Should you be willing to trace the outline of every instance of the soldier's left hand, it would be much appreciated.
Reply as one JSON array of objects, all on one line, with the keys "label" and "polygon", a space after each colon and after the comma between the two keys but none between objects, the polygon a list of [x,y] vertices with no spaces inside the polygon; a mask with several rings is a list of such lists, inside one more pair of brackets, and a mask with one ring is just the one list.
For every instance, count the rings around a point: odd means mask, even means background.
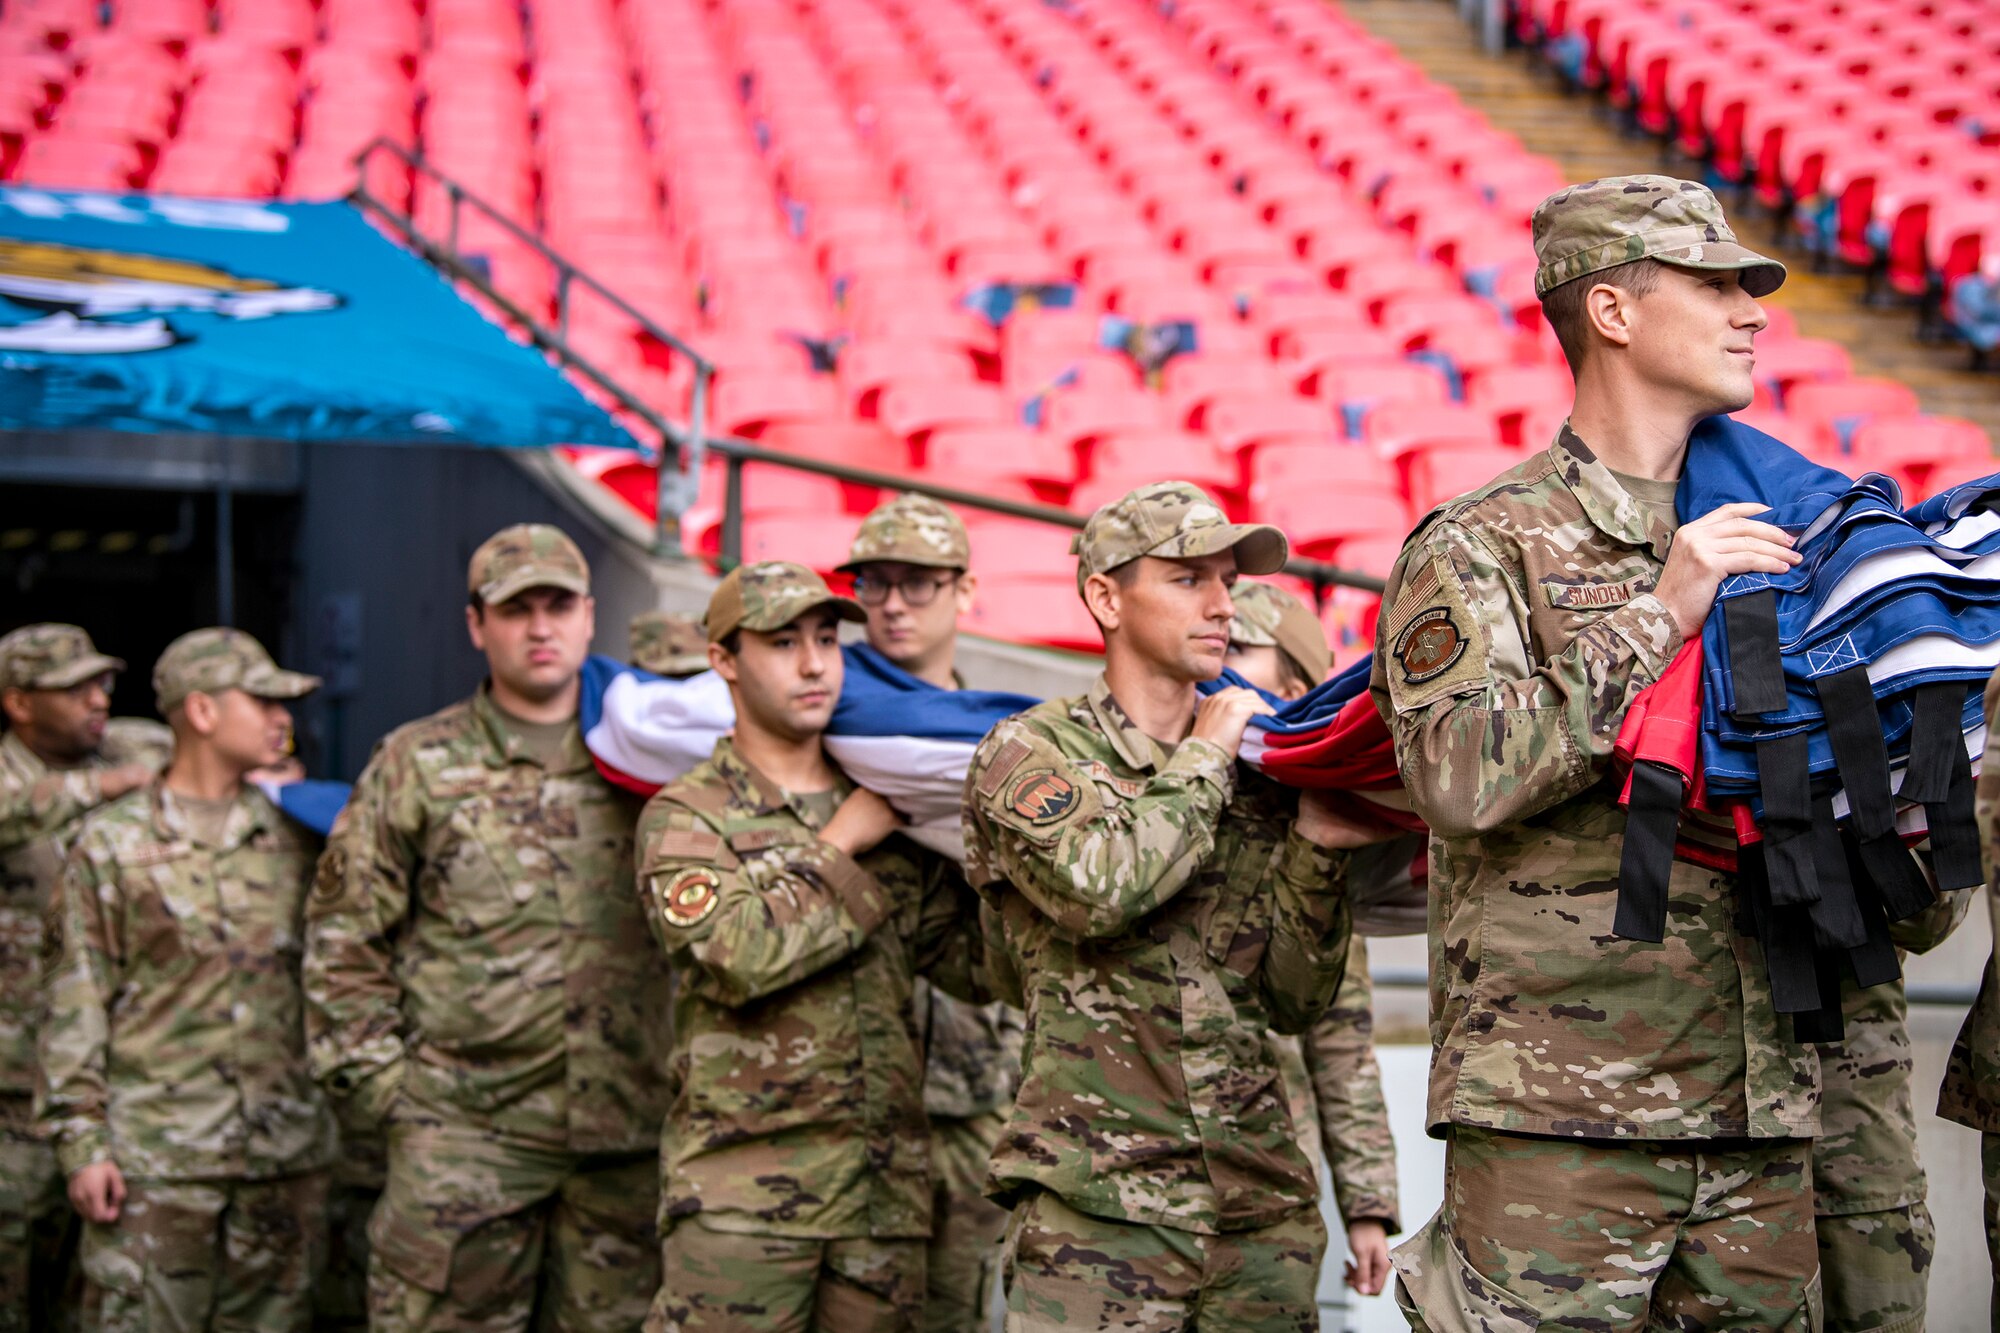
[{"label": "soldier's left hand", "polygon": [[1314,789],[1305,789],[1301,793],[1295,824],[1301,836],[1318,846],[1334,850],[1349,850],[1388,840],[1402,831],[1390,823],[1359,817],[1351,813],[1351,806],[1329,793]]},{"label": "soldier's left hand", "polygon": [[1390,1262],[1386,1227],[1380,1220],[1361,1217],[1349,1224],[1347,1230],[1349,1257],[1345,1266],[1345,1282],[1351,1289],[1364,1296],[1378,1295],[1384,1288],[1390,1269]]}]

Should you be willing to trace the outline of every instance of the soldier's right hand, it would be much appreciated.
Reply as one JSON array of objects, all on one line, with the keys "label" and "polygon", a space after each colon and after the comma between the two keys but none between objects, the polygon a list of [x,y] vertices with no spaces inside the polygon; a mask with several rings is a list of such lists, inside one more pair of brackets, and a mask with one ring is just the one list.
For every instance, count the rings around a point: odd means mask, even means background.
[{"label": "soldier's right hand", "polygon": [[81,1168],[70,1176],[67,1183],[67,1194],[73,1206],[87,1221],[100,1224],[109,1224],[117,1221],[126,1197],[126,1186],[116,1162],[106,1159]]},{"label": "soldier's right hand", "polygon": [[1723,579],[1747,572],[1783,574],[1804,558],[1793,549],[1796,540],[1780,527],[1748,517],[1770,507],[1753,501],[1725,504],[1677,529],[1656,593],[1673,616],[1685,641],[1698,637]]},{"label": "soldier's right hand", "polygon": [[105,800],[115,799],[146,784],[155,774],[155,770],[143,763],[129,763],[103,771],[99,776],[99,788]]},{"label": "soldier's right hand", "polygon": [[846,797],[817,837],[851,857],[860,855],[873,848],[903,825],[903,819],[883,797],[865,788],[857,788]]},{"label": "soldier's right hand", "polygon": [[1248,723],[1254,716],[1274,714],[1275,710],[1254,690],[1238,687],[1226,687],[1200,700],[1197,708],[1191,734],[1218,746],[1233,758],[1237,755]]}]

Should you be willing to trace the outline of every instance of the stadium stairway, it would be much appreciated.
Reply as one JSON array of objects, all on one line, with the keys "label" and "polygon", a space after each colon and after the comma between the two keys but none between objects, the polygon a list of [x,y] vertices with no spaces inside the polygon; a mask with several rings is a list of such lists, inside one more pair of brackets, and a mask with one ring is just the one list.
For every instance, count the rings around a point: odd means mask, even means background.
[{"label": "stadium stairway", "polygon": [[[1519,50],[1497,57],[1486,52],[1452,0],[1346,0],[1347,15],[1400,52],[1534,152],[1553,158],[1572,181],[1649,169],[1699,177],[1701,164],[1657,149],[1651,139],[1625,133],[1597,101],[1566,93],[1552,72]],[[1919,343],[1912,335],[1913,317],[1909,307],[1863,304],[1865,280],[1858,272],[1820,272],[1767,215],[1753,208],[1747,217],[1725,194],[1740,233],[1752,244],[1775,247],[1790,269],[1789,281],[1773,302],[1791,312],[1802,335],[1833,340],[1848,349],[1856,375],[1895,379],[1915,390],[1924,411],[1977,421],[1992,439],[2000,439],[2000,380],[1966,370],[1964,348]]]}]

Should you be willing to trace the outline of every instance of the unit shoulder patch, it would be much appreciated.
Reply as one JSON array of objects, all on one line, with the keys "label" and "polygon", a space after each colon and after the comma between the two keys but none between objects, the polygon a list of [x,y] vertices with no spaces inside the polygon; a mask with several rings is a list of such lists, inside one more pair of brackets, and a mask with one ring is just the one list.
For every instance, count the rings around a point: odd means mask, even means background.
[{"label": "unit shoulder patch", "polygon": [[1078,805],[1079,795],[1076,785],[1066,777],[1049,768],[1036,768],[1022,774],[1009,789],[1005,802],[1008,809],[1034,827],[1045,827],[1061,820]]},{"label": "unit shoulder patch", "polygon": [[715,909],[719,901],[720,876],[708,867],[692,867],[676,873],[662,884],[659,877],[655,877],[655,891],[663,922],[670,927],[680,929],[691,928],[706,919]]},{"label": "unit shoulder patch", "polygon": [[1415,685],[1426,683],[1443,675],[1463,657],[1467,644],[1464,631],[1457,621],[1451,607],[1439,605],[1419,612],[1407,622],[1397,636],[1392,651],[1405,683]]}]

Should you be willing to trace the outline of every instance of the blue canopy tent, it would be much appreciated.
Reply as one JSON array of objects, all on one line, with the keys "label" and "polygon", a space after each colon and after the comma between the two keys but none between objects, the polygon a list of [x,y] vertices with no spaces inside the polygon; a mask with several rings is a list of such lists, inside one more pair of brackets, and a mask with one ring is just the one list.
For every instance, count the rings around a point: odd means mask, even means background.
[{"label": "blue canopy tent", "polygon": [[[478,315],[431,266],[387,240],[347,203],[290,204],[0,188],[0,431],[38,433],[115,432],[285,441],[527,448],[563,443],[639,449],[632,436],[532,349]],[[220,619],[231,620],[227,469],[217,475]]]}]

